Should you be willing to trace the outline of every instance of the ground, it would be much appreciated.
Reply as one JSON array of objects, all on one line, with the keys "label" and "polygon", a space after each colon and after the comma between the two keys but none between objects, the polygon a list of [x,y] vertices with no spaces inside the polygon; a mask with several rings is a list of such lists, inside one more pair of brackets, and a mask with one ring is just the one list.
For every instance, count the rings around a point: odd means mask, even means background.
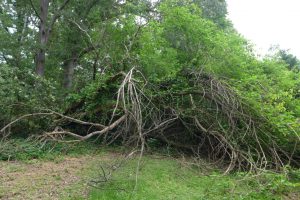
[{"label": "ground", "polygon": [[97,155],[97,156],[66,157],[54,161],[32,160],[29,162],[16,161],[10,162],[0,162],[0,199],[22,199],[26,200],[33,199],[53,199],[51,200],[66,198],[66,199],[74,197],[87,197],[88,187],[87,183],[91,172],[93,170],[93,165],[97,165],[98,162],[108,159],[104,156]]},{"label": "ground", "polygon": [[33,200],[40,199],[45,200],[66,199],[115,200],[132,199],[139,200],[143,199],[148,200],[155,200],[159,199],[164,200],[195,200],[206,199],[210,200],[229,199],[287,199],[296,200],[300,199],[300,187],[290,187],[291,183],[286,181],[283,175],[268,174],[259,176],[246,176],[242,173],[239,173],[225,176],[221,172],[206,165],[199,166],[195,166],[185,159],[159,155],[146,155],[140,164],[138,183],[136,180],[136,168],[137,160],[134,159],[120,165],[117,170],[113,173],[108,182],[102,182],[103,178],[102,166],[108,178],[110,172],[107,167],[121,158],[121,154],[117,152],[104,152],[95,154],[71,155],[58,156],[54,159],[49,160],[39,159],[34,159],[19,161],[0,161],[0,200],[14,199],[19,200]]}]

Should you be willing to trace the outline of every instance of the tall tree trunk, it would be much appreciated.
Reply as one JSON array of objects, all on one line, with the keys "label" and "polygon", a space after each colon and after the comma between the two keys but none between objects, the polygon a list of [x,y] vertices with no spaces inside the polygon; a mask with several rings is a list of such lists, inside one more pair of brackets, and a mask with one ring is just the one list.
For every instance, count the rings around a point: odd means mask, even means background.
[{"label": "tall tree trunk", "polygon": [[73,79],[74,71],[77,61],[77,57],[75,53],[74,55],[73,53],[72,58],[71,58],[64,63],[64,74],[63,87],[67,89],[73,88],[72,87],[73,83]]},{"label": "tall tree trunk", "polygon": [[93,64],[93,80],[96,80],[97,68],[97,66],[99,58],[99,52],[98,54],[97,52],[96,57]]},{"label": "tall tree trunk", "polygon": [[44,75],[45,67],[45,62],[46,46],[48,41],[49,33],[48,35],[47,24],[47,20],[49,4],[49,0],[40,0],[40,16],[39,34],[40,48],[36,56],[36,74],[40,76],[42,76]]}]

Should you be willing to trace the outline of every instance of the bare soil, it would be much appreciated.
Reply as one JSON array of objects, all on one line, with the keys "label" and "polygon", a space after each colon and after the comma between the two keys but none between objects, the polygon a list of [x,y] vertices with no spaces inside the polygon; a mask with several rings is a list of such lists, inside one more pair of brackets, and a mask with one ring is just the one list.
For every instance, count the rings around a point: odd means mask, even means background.
[{"label": "bare soil", "polygon": [[0,200],[10,200],[15,199],[19,200],[42,199],[49,199],[53,200],[60,199],[78,199],[80,198],[85,199],[88,194],[88,184],[92,172],[95,172],[97,163],[108,159],[108,156],[102,156],[99,155],[95,156],[66,157],[58,161],[48,161],[32,160],[28,163],[21,162],[17,161],[13,162],[0,162]]}]

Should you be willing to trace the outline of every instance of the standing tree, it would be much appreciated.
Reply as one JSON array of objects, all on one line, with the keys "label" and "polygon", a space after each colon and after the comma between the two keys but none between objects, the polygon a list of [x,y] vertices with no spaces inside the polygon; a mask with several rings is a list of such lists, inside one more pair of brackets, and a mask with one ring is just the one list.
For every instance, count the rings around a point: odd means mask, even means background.
[{"label": "standing tree", "polygon": [[34,9],[35,13],[39,20],[39,49],[36,55],[35,63],[36,65],[36,74],[40,76],[43,76],[45,71],[46,49],[47,45],[53,29],[54,25],[57,20],[61,15],[61,13],[69,2],[71,0],[64,0],[64,1],[58,8],[54,13],[51,13],[52,17],[48,19],[50,14],[49,11],[49,6],[55,4],[53,3],[50,4],[50,0],[40,0],[39,4],[40,12],[38,12],[32,0],[30,0],[33,9]]}]

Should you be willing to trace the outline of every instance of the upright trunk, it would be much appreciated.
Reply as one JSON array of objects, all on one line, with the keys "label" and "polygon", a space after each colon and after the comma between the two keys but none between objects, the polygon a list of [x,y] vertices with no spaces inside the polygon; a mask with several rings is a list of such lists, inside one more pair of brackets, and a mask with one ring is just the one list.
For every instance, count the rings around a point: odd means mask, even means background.
[{"label": "upright trunk", "polygon": [[15,61],[15,67],[20,68],[22,65],[22,48],[24,44],[23,43],[25,36],[26,29],[28,28],[29,20],[29,18],[25,12],[25,14],[21,13],[18,13],[18,21],[17,28],[18,40],[17,38],[19,48],[17,50],[14,54],[13,56]]},{"label": "upright trunk", "polygon": [[96,80],[97,69],[97,65],[99,58],[99,52],[98,54],[97,52],[96,57],[93,64],[93,80]]},{"label": "upright trunk", "polygon": [[36,74],[40,76],[42,76],[44,75],[45,67],[45,62],[46,46],[48,41],[49,33],[48,35],[47,24],[47,20],[49,4],[49,0],[40,0],[40,16],[39,35],[39,39],[40,45],[39,50],[36,56]]},{"label": "upright trunk", "polygon": [[76,55],[73,54],[72,58],[71,58],[64,63],[64,74],[63,87],[67,89],[70,89],[71,88],[73,84],[72,79],[73,81],[74,70],[77,62],[77,58]]}]

